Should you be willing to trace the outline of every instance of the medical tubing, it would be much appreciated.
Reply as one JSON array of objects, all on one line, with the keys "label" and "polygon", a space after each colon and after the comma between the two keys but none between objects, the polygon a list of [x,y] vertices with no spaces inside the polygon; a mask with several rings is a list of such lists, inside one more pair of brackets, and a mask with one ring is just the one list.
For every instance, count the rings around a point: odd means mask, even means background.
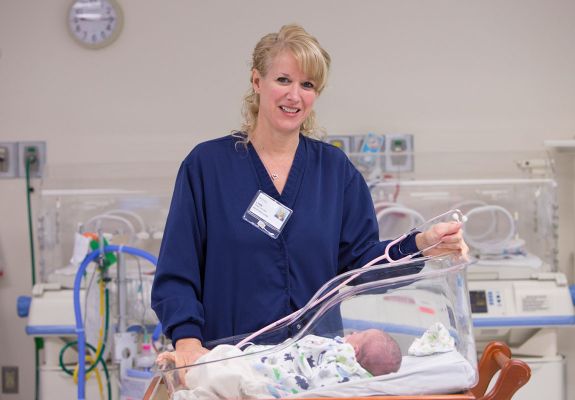
[{"label": "medical tubing", "polygon": [[131,234],[131,240],[136,238],[136,231],[134,226],[131,221],[121,216],[104,214],[100,214],[93,217],[88,220],[84,225],[86,230],[91,224],[95,222],[100,222],[96,227],[97,230],[101,228],[101,220],[108,220],[122,222],[126,226],[127,226]]},{"label": "medical tubing", "polygon": [[129,210],[117,209],[113,209],[104,213],[104,215],[116,215],[121,214],[133,217],[138,223],[140,227],[140,231],[142,232],[146,230],[146,226],[144,221],[142,217],[138,214],[134,212]]},{"label": "medical tubing", "polygon": [[[105,315],[104,332],[98,344],[98,351],[91,344],[87,343],[86,344],[89,348],[97,354],[94,362],[92,359],[88,360],[92,363],[86,372],[86,375],[96,368],[99,361],[102,365],[106,376],[107,382],[108,399],[112,399],[110,381],[107,367],[103,358],[103,354],[105,350],[105,344],[107,340],[109,321],[109,291],[106,287],[104,294],[105,300]],[[73,371],[69,370],[65,365],[63,361],[63,355],[68,348],[78,343],[78,341],[74,341],[66,344],[61,350],[59,356],[59,364],[62,370],[67,374],[77,378],[79,363]]]},{"label": "medical tubing", "polygon": [[[63,357],[67,349],[78,344],[78,342],[77,341],[73,341],[65,344],[62,348],[59,353],[59,365],[62,371],[68,375],[70,376],[74,376],[74,370],[69,369],[65,364],[64,361]],[[91,372],[91,370],[94,367],[95,363],[90,366],[90,369],[86,370],[86,373]],[[86,343],[87,346],[92,346],[88,343]],[[94,350],[95,352],[95,347]]]},{"label": "medical tubing", "polygon": [[[76,333],[78,337],[78,350],[79,358],[84,356],[86,351],[85,332],[83,325],[82,315],[80,303],[80,288],[84,273],[89,264],[95,260],[101,253],[114,252],[123,252],[141,257],[147,260],[156,266],[158,258],[142,250],[136,248],[116,245],[109,245],[104,247],[103,251],[96,249],[87,255],[79,267],[75,277],[73,293],[76,328]],[[78,361],[79,367],[78,400],[85,400],[85,378],[86,368],[84,360]]]},{"label": "medical tubing", "polygon": [[[26,185],[26,192],[28,224],[29,241],[31,261],[31,276],[32,286],[34,286],[36,282],[35,259],[32,213],[31,202],[31,197],[30,195],[33,190],[30,183],[30,167],[31,161],[30,157],[26,157],[25,165]],[[35,399],[39,400],[39,364],[41,343],[35,340]]]},{"label": "medical tubing", "polygon": [[152,343],[159,340],[160,337],[162,332],[162,325],[160,322],[156,325],[151,337]]},{"label": "medical tubing", "polygon": [[[497,205],[485,205],[476,207],[470,210],[465,216],[467,218],[467,222],[469,222],[472,215],[487,212],[500,212],[507,218],[509,225],[509,230],[505,238],[496,241],[502,243],[508,243],[513,237],[515,233],[515,222],[513,217],[509,211],[505,208],[501,206]],[[471,246],[479,250],[484,249],[488,249],[490,241],[483,241],[477,240],[484,237],[487,235],[482,235],[478,237],[475,237],[465,233],[465,238],[467,243]]]},{"label": "medical tubing", "polygon": [[389,214],[394,213],[403,214],[403,215],[411,217],[411,223],[412,225],[424,223],[425,219],[420,213],[413,209],[400,205],[390,205],[377,212],[376,219],[378,223],[381,222],[382,218]]},{"label": "medical tubing", "polygon": [[26,157],[26,193],[28,216],[28,228],[30,249],[31,261],[32,285],[34,286],[36,282],[35,259],[34,241],[33,232],[33,222],[31,208],[31,198],[30,194],[33,190],[30,184],[30,159]]},{"label": "medical tubing", "polygon": [[[101,400],[105,400],[104,398],[103,387],[100,373],[98,369],[95,370],[96,379]],[[93,361],[91,357],[87,356],[86,359],[86,361],[91,362]]]},{"label": "medical tubing", "polygon": [[107,386],[108,398],[110,400],[112,400],[112,394],[110,377],[108,369],[106,363],[102,360],[101,362],[107,382]]},{"label": "medical tubing", "polygon": [[[98,344],[98,350],[94,350],[97,354],[95,360],[91,366],[86,370],[86,374],[87,373],[91,372],[96,366],[99,361],[103,362],[103,354],[105,351],[105,343],[106,345],[109,329],[109,289],[106,288],[105,293],[105,313],[104,332],[103,336]],[[77,344],[77,341],[67,343],[60,351],[59,356],[59,364],[61,368],[64,372],[70,376],[74,376],[74,372],[66,367],[63,361],[63,356],[66,350],[70,347]]]},{"label": "medical tubing", "polygon": [[127,331],[127,298],[126,296],[127,290],[126,271],[125,266],[126,266],[124,254],[120,252],[117,257],[117,292],[116,296],[117,302],[117,333],[123,333]]},{"label": "medical tubing", "polygon": [[96,354],[97,354],[96,363],[99,358],[103,357],[102,356],[104,347],[105,347],[107,336],[108,311],[108,301],[107,290],[105,282],[102,279],[99,283],[100,307],[100,315],[103,317],[104,321],[102,321],[99,331],[99,335]]},{"label": "medical tubing", "polygon": [[[464,200],[452,206],[452,208],[462,209],[467,207],[470,210],[477,207],[487,206],[488,204],[481,200]],[[473,236],[470,232],[466,232],[466,238],[471,238],[479,240],[487,236],[493,232],[496,228],[496,221],[493,211],[492,216],[489,227],[482,233]]]},{"label": "medical tubing", "polygon": [[40,351],[42,347],[43,349],[43,339],[41,338],[36,337],[35,339],[34,337],[35,351],[35,400],[39,400],[39,385],[40,381],[39,377]]},{"label": "medical tubing", "polygon": [[[398,263],[409,260],[421,254],[426,251],[430,250],[442,243],[441,239],[435,244],[411,254],[397,260],[393,260],[389,254],[392,247],[402,241],[410,235],[416,232],[425,225],[449,215],[456,219],[463,219],[460,210],[449,210],[419,225],[408,232],[391,241],[387,244],[383,255],[377,257],[367,263],[358,269],[368,268],[385,259],[389,262],[384,266],[387,268],[394,266]],[[270,330],[287,321],[292,321],[307,310],[313,307],[334,293],[361,274],[361,271],[356,273],[321,297],[319,297],[322,291],[320,288],[316,293],[304,307],[262,328],[246,337],[235,346],[239,349],[248,342],[261,334]]]},{"label": "medical tubing", "polygon": [[[76,341],[70,342],[66,344],[60,352],[59,361],[60,366],[63,371],[70,376],[74,376],[74,372],[68,369],[63,362],[63,352],[68,348],[79,343]],[[109,373],[105,362],[101,358],[99,361],[102,365],[107,382],[108,399],[112,399],[111,389],[111,385]],[[86,346],[91,350],[95,352],[97,350],[90,344],[86,342]],[[95,366],[98,362],[98,359],[91,365]]]},{"label": "medical tubing", "polygon": [[148,343],[148,330],[146,327],[146,313],[147,309],[146,304],[144,297],[144,291],[143,276],[141,264],[139,258],[136,257],[136,261],[138,270],[138,274],[140,289],[139,291],[142,305],[142,315],[141,324],[143,328],[144,343]]},{"label": "medical tubing", "polygon": [[[90,291],[92,290],[92,285],[95,277],[98,272],[102,268],[94,268],[93,271],[90,276],[89,280],[87,280],[86,285],[86,292],[84,296],[85,299],[88,299],[90,295]],[[88,316],[89,306],[88,301],[84,301],[84,320],[87,320]]]}]

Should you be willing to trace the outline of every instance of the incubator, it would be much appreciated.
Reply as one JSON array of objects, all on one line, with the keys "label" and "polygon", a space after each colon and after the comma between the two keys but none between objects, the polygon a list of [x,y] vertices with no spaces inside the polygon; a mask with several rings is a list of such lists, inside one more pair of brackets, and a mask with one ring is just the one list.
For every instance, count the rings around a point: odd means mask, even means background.
[{"label": "incubator", "polygon": [[557,233],[557,214],[556,183],[551,179],[468,179],[470,180],[382,181],[372,183],[371,188],[382,239],[395,235],[397,231],[417,225],[419,221],[441,210],[453,208],[460,209],[466,218],[464,225],[464,237],[476,262],[469,269],[469,279],[525,279],[535,273],[556,272],[558,268]]},{"label": "incubator", "polygon": [[[212,351],[201,358],[192,366],[174,369],[168,359],[161,372],[171,399],[313,397],[352,397],[378,395],[427,395],[465,392],[477,383],[477,365],[465,271],[467,263],[460,258],[421,258],[389,265],[378,265],[346,273],[325,284],[296,317],[281,324],[241,345],[247,335],[229,338],[206,344]],[[368,358],[369,348],[353,340],[367,332],[383,335],[389,339],[374,354],[384,366],[379,368]]]},{"label": "incubator", "polygon": [[[464,236],[474,261],[467,271],[475,337],[478,349],[482,349],[490,340],[499,340],[508,344],[516,356],[523,357],[533,368],[534,375],[528,388],[521,393],[519,399],[535,399],[544,396],[555,399],[565,399],[565,364],[557,345],[557,329],[575,327],[575,314],[566,276],[560,270],[558,255],[558,214],[557,185],[553,177],[552,162],[545,154],[535,153],[526,154],[469,153],[465,154],[414,154],[415,168],[412,173],[379,173],[369,184],[374,200],[381,238],[391,237],[417,224],[440,210],[457,207],[465,215]],[[432,165],[439,159],[443,160],[444,172],[438,180],[437,165]],[[358,154],[349,156],[354,162],[360,162]],[[365,176],[374,176],[373,169],[365,172]]]},{"label": "incubator", "polygon": [[[39,194],[34,216],[38,249],[39,281],[33,288],[31,297],[19,299],[19,315],[27,318],[26,333],[44,341],[39,367],[39,396],[41,400],[76,397],[77,384],[70,373],[77,373],[78,355],[75,342],[78,334],[73,298],[76,274],[81,263],[89,252],[108,245],[133,246],[152,254],[158,254],[168,209],[175,165],[107,165],[50,166],[38,190]],[[92,357],[101,347],[102,359],[106,359],[109,391],[105,398],[122,399],[141,398],[152,374],[148,360],[152,333],[158,322],[150,306],[151,287],[155,268],[153,264],[127,254],[106,254],[88,266],[79,288],[82,315],[87,343],[93,347]],[[103,397],[104,370],[99,366],[101,379],[94,379],[94,371],[87,375],[86,390],[90,399]]]},{"label": "incubator", "polygon": [[112,244],[121,244],[135,246],[153,253],[158,252],[168,211],[173,181],[173,171],[178,169],[174,166],[158,165],[107,164],[97,165],[49,166],[46,178],[41,182],[36,229],[39,249],[39,267],[40,281],[46,283],[59,283],[65,287],[71,287],[75,270],[85,255],[86,240],[82,240],[81,236],[97,235],[101,232],[106,241]]}]

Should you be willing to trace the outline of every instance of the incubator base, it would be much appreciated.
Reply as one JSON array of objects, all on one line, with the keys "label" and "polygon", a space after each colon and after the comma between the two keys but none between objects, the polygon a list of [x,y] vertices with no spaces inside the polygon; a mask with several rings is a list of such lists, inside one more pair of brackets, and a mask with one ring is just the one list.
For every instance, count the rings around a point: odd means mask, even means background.
[{"label": "incubator base", "polygon": [[[40,377],[39,400],[51,400],[72,399],[77,398],[77,387],[72,378],[57,367],[42,366],[40,369]],[[86,399],[97,399],[102,398],[96,379],[93,375],[86,383]],[[119,392],[117,384],[118,380],[118,369],[114,366],[108,366],[110,376],[112,396],[112,400],[119,400],[118,394]],[[106,381],[105,376],[101,373],[104,394],[103,398],[107,398],[106,385]]]},{"label": "incubator base", "polygon": [[[538,400],[542,399],[549,400],[566,400],[566,371],[565,360],[563,356],[558,355],[553,357],[518,357],[517,359],[524,361],[531,368],[531,378],[527,384],[518,392],[513,396],[513,400]],[[489,391],[494,385],[495,379],[490,386]]]},{"label": "incubator base", "polygon": [[[575,312],[565,275],[561,273],[542,273],[523,280],[469,280],[469,287],[471,306],[474,325],[476,329],[475,340],[502,340],[514,347],[517,343],[511,343],[504,337],[499,337],[489,334],[489,329],[493,331],[504,328],[514,328],[521,329],[564,326],[573,326],[575,322]],[[477,335],[479,327],[488,333],[483,337]]]}]

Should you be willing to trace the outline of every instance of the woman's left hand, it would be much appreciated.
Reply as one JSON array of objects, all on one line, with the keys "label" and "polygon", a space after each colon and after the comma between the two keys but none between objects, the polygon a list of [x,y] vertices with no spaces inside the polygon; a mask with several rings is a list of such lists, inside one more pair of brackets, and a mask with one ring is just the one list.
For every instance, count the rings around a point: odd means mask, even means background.
[{"label": "woman's left hand", "polygon": [[[466,259],[468,259],[468,247],[463,239],[462,224],[459,222],[442,222],[434,225],[426,231],[418,233],[416,236],[416,244],[419,250],[424,250],[424,256],[436,256],[456,252]],[[428,250],[425,250],[438,243],[438,245]]]}]

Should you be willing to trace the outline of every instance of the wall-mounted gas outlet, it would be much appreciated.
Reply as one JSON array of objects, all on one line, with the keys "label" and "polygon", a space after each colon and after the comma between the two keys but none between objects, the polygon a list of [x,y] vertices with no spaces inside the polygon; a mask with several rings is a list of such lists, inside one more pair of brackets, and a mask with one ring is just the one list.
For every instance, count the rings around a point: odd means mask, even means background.
[{"label": "wall-mounted gas outlet", "polygon": [[18,177],[18,144],[15,142],[0,142],[0,178],[14,178]]},{"label": "wall-mounted gas outlet", "polygon": [[413,142],[413,135],[409,134],[393,133],[385,134],[386,142],[385,154],[386,152],[385,169],[386,172],[406,172],[413,171],[414,167],[413,153],[414,149]]},{"label": "wall-mounted gas outlet", "polygon": [[26,177],[26,170],[29,169],[29,176],[32,178],[40,178],[43,174],[46,161],[46,142],[36,141],[31,141],[29,142],[19,142],[18,145],[18,173],[19,177]]}]

